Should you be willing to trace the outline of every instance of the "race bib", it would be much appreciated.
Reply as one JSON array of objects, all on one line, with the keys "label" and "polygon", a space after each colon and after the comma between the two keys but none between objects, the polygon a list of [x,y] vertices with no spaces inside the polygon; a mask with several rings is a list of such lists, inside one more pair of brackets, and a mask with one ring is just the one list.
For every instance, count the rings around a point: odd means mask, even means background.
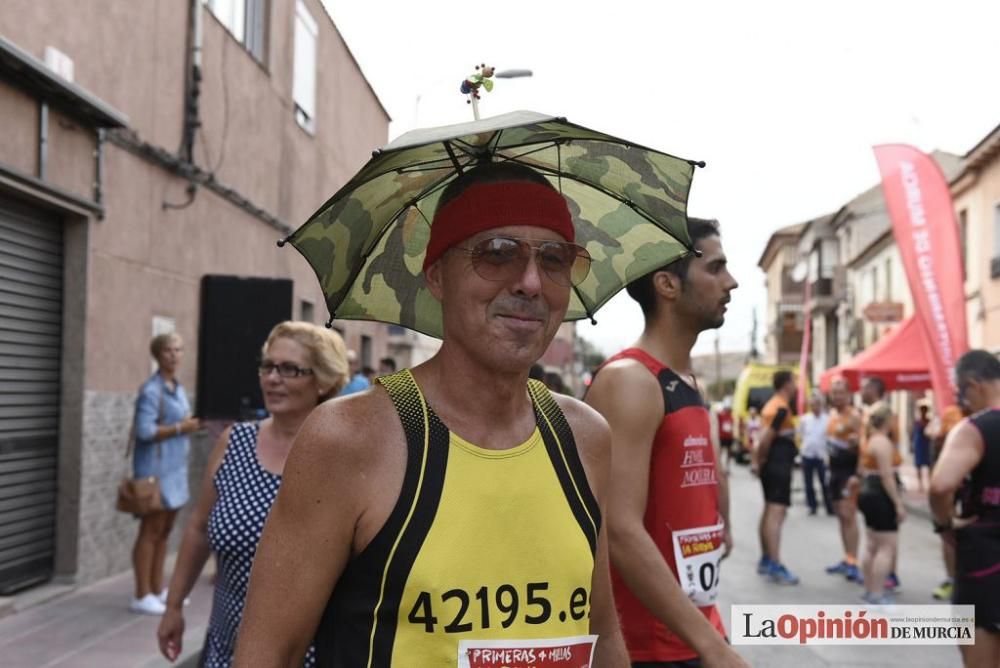
[{"label": "race bib", "polygon": [[459,642],[457,668],[590,668],[598,636],[594,635],[550,639],[522,640],[463,640]]},{"label": "race bib", "polygon": [[724,524],[676,531],[673,532],[674,551],[679,583],[692,602],[697,606],[711,606],[716,600],[720,578],[720,564],[724,551]]}]

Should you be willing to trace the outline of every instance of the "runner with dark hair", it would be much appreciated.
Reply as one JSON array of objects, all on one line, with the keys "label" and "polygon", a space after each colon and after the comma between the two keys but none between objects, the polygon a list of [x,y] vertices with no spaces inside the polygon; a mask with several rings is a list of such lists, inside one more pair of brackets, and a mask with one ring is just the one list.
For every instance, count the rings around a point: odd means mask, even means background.
[{"label": "runner with dark hair", "polygon": [[[738,285],[729,272],[716,221],[689,219],[689,237],[702,256],[688,255],[629,284],[627,293],[641,305],[646,325],[637,343],[610,359],[595,376],[585,400],[605,416],[612,428],[613,447],[609,526],[615,598],[633,666],[728,666],[746,666],[726,642],[724,624],[714,603],[720,583],[719,566],[731,547],[727,482],[712,444],[710,416],[692,370],[690,352],[700,332],[722,326],[729,295]],[[691,550],[695,540],[708,549]]]},{"label": "runner with dark hair", "polygon": [[781,531],[791,500],[791,480],[797,448],[794,441],[795,429],[791,407],[797,395],[797,389],[794,376],[790,371],[780,370],[773,375],[774,394],[762,410],[763,432],[758,445],[752,453],[752,471],[760,477],[765,503],[759,525],[759,535],[763,554],[758,564],[758,573],[766,576],[778,584],[795,585],[799,583],[799,578],[790,572],[780,559],[780,547]]},{"label": "runner with dark hair", "polygon": [[857,515],[857,505],[860,483],[857,473],[862,422],[859,412],[851,403],[851,396],[846,380],[838,376],[831,384],[830,395],[831,405],[830,416],[827,427],[827,443],[830,465],[829,494],[837,515],[844,555],[839,562],[826,568],[826,573],[845,576],[851,582],[861,582],[862,578],[858,563],[858,555],[860,539]]}]

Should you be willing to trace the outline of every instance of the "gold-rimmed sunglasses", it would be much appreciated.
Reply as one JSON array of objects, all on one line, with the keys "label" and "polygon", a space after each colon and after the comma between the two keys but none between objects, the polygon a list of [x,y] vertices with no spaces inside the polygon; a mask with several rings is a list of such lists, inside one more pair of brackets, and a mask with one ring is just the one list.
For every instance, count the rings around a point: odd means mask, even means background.
[{"label": "gold-rimmed sunglasses", "polygon": [[471,247],[453,247],[470,255],[473,269],[481,278],[491,281],[509,281],[524,273],[529,258],[534,254],[537,264],[552,281],[564,287],[579,285],[589,274],[592,258],[586,249],[573,243],[549,240],[545,241],[505,237],[493,237],[482,240]]}]

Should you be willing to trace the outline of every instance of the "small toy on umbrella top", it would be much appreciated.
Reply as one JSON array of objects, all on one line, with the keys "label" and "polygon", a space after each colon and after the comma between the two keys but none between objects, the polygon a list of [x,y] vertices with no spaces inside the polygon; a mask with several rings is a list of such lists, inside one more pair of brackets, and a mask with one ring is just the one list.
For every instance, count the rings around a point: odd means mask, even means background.
[{"label": "small toy on umbrella top", "polygon": [[468,96],[467,103],[472,105],[475,119],[479,121],[478,102],[481,98],[479,89],[484,87],[487,92],[492,91],[494,83],[492,79],[494,75],[495,69],[493,66],[488,66],[484,63],[476,66],[476,72],[464,79],[460,87],[461,93]]}]

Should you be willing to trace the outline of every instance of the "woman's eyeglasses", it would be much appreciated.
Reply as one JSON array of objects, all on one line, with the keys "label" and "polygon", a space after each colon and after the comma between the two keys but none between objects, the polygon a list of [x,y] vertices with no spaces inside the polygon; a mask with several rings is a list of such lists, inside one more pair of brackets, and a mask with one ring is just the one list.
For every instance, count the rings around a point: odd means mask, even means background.
[{"label": "woman's eyeglasses", "polygon": [[261,377],[266,377],[273,371],[277,371],[278,375],[283,378],[293,378],[306,375],[313,375],[313,370],[309,368],[303,368],[289,362],[275,363],[269,361],[265,361],[260,364],[258,368],[258,372]]},{"label": "woman's eyeglasses", "polygon": [[504,237],[493,237],[481,241],[470,248],[454,247],[471,255],[472,268],[481,278],[491,281],[509,281],[524,273],[529,258],[533,252],[539,267],[556,283],[566,287],[578,285],[588,276],[592,258],[585,249],[569,242],[543,241],[534,244],[529,240]]}]

